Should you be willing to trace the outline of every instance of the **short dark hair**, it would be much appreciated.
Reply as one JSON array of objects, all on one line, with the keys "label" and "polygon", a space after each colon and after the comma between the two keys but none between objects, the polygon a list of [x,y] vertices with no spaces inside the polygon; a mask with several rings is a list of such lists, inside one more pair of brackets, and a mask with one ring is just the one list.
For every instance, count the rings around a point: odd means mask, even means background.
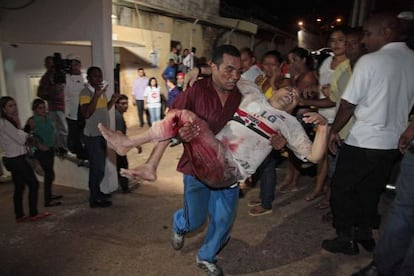
[{"label": "short dark hair", "polygon": [[140,71],[141,70],[145,70],[141,67],[140,67],[136,70]]},{"label": "short dark hair", "polygon": [[241,49],[240,50],[241,55],[242,53],[246,53],[249,57],[254,57],[254,54],[252,50],[248,47],[245,47]]},{"label": "short dark hair", "polygon": [[88,68],[87,71],[87,76],[92,75],[90,74],[94,71],[98,71],[102,73],[102,71],[100,67],[94,66],[92,66]]},{"label": "short dark hair", "polygon": [[216,47],[213,53],[212,62],[218,66],[222,63],[224,54],[227,54],[234,57],[239,57],[241,56],[240,52],[235,46],[227,44],[226,44]]},{"label": "short dark hair", "polygon": [[45,101],[44,100],[40,98],[37,98],[33,100],[32,105],[32,111],[36,110],[39,105],[44,104],[45,104]]},{"label": "short dark hair", "polygon": [[284,60],[284,59],[279,51],[275,50],[271,50],[271,51],[266,52],[263,56],[262,60],[265,60],[263,59],[269,56],[274,56],[280,64],[282,64]]},{"label": "short dark hair", "polygon": [[166,80],[169,81],[175,85],[177,84],[176,78],[173,78],[171,77]]},{"label": "short dark hair", "polygon": [[117,101],[115,102],[118,103],[122,100],[128,100],[128,97],[124,94],[120,94],[120,95]]},{"label": "short dark hair", "polygon": [[310,52],[306,49],[301,47],[295,47],[289,51],[289,54],[293,54],[297,56],[302,59],[305,59],[305,62],[306,66],[309,70],[313,70],[315,65],[314,62],[313,57],[312,57]]}]

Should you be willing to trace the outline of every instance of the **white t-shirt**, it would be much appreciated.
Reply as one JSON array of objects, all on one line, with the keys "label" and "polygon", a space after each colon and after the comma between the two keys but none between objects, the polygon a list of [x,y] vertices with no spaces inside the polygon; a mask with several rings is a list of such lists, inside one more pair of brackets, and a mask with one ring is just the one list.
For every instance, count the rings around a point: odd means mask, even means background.
[{"label": "white t-shirt", "polygon": [[398,141],[401,134],[407,126],[409,113],[414,103],[414,52],[407,47],[405,43],[399,42],[394,42],[384,46],[378,51],[362,56],[357,63],[354,69],[353,73],[342,98],[352,104],[356,105],[354,113],[355,120],[350,130],[346,143],[353,146],[372,149],[396,149],[398,145]]},{"label": "white t-shirt", "polygon": [[146,98],[147,107],[150,108],[156,108],[161,107],[161,101],[160,92],[160,88],[158,87],[153,87],[147,86],[147,87],[144,94],[144,98]]},{"label": "white t-shirt", "polygon": [[[328,56],[323,62],[319,69],[319,79],[320,89],[319,98],[322,99],[326,98],[324,94],[322,92],[322,88],[323,86],[331,83],[334,71],[331,67],[331,65],[333,58],[332,56]],[[336,108],[335,106],[333,107],[324,108],[320,108],[319,107],[318,112],[326,118],[327,118],[329,124],[333,123],[335,116],[336,112]]]},{"label": "white t-shirt", "polygon": [[16,157],[22,155],[26,153],[26,147],[25,145],[28,134],[22,130],[18,129],[7,120],[0,117],[0,147],[2,148],[5,157]]},{"label": "white t-shirt", "polygon": [[72,120],[77,120],[78,118],[79,97],[80,92],[85,88],[85,80],[83,76],[81,75],[71,75],[67,74],[66,77],[66,82],[64,91],[65,97],[65,113],[66,117]]},{"label": "white t-shirt", "polygon": [[284,136],[287,141],[287,145],[295,154],[300,159],[304,161],[311,153],[312,144],[301,125],[295,117],[283,111],[277,110],[270,105],[258,86],[251,82],[241,78],[238,83],[238,87],[243,96],[242,102],[233,117],[226,125],[215,137],[224,143],[231,152],[239,167],[240,172],[245,178],[254,173],[259,166],[272,149],[269,138],[278,131]]}]

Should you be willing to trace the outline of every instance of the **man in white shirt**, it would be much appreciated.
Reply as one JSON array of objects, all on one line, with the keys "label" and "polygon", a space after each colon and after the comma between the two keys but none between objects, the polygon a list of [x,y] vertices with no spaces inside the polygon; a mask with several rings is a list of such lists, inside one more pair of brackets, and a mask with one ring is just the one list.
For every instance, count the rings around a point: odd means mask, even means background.
[{"label": "man in white shirt", "polygon": [[68,134],[67,139],[68,149],[77,156],[78,160],[78,165],[83,165],[87,157],[86,149],[85,148],[81,141],[82,134],[84,125],[84,119],[79,116],[79,95],[81,91],[85,88],[85,81],[84,77],[81,72],[81,60],[79,56],[69,55],[67,58],[71,60],[71,73],[66,75],[66,81],[64,89],[65,99],[65,114],[68,127]]},{"label": "man in white shirt", "polygon": [[[137,107],[139,123],[141,128],[144,126],[143,113],[144,115],[144,95],[146,87],[149,85],[148,81],[149,81],[147,77],[145,76],[145,72],[143,68],[138,68],[138,75],[136,79],[134,81],[132,87],[132,94],[135,98],[135,102],[132,104],[137,106]],[[149,118],[147,118],[148,123],[150,126],[149,119]]]},{"label": "man in white shirt", "polygon": [[332,180],[332,186],[331,205],[334,217],[333,225],[338,234],[338,238],[322,241],[322,248],[333,253],[342,253],[350,255],[358,254],[359,250],[357,243],[361,244],[366,250],[372,251],[375,246],[375,242],[372,237],[372,229],[379,228],[380,218],[377,209],[380,196],[384,189],[393,164],[398,156],[398,139],[408,124],[408,118],[410,110],[414,103],[414,79],[411,74],[414,70],[414,52],[409,49],[405,43],[399,41],[400,37],[399,21],[393,14],[380,13],[372,16],[364,25],[365,36],[363,40],[370,54],[361,57],[355,67],[352,76],[342,97],[339,109],[330,133],[329,144],[331,151],[335,151],[335,144],[340,145],[340,139],[338,133],[353,114],[355,119],[348,136],[341,148],[335,173]]}]

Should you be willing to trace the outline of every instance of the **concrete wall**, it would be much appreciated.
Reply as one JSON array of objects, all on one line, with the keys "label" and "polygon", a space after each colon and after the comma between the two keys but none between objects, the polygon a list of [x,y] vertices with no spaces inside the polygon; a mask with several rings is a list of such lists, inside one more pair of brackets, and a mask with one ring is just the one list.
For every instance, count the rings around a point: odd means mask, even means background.
[{"label": "concrete wall", "polygon": [[[169,33],[141,29],[122,26],[113,26],[113,33],[118,40],[139,43],[141,47],[121,47],[119,53],[119,62],[121,66],[120,79],[120,87],[121,93],[126,94],[132,102],[133,98],[132,93],[132,84],[137,75],[137,68],[141,67],[145,70],[147,78],[156,77],[161,88],[162,93],[165,95],[167,94],[166,88],[163,80],[161,76],[163,71],[167,65],[168,55],[170,51],[170,45],[171,37]],[[131,127],[139,123],[136,109],[131,104],[128,110],[124,116],[126,120],[127,126]],[[151,56],[155,54],[156,53],[158,62],[155,64],[150,64]]]}]

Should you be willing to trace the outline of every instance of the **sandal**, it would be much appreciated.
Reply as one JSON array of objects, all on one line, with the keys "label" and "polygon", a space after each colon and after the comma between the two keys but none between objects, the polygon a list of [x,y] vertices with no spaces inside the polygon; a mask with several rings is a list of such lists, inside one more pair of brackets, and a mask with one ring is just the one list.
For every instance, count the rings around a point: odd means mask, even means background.
[{"label": "sandal", "polygon": [[315,207],[315,208],[320,209],[326,209],[330,207],[330,203],[325,201],[320,201]]},{"label": "sandal", "polygon": [[307,195],[305,199],[307,201],[312,201],[324,195],[325,194],[320,192],[315,194],[312,193]]},{"label": "sandal", "polygon": [[26,222],[28,218],[28,216],[24,216],[26,215],[22,216],[18,218],[16,218],[16,223],[19,223]]},{"label": "sandal", "polygon": [[280,192],[278,193],[285,194],[292,192],[296,192],[300,190],[300,189],[296,187],[292,188],[286,187],[287,188],[282,188],[278,191]]},{"label": "sandal", "polygon": [[32,216],[28,219],[31,221],[37,221],[42,219],[46,217],[51,215],[51,213],[45,212],[43,213],[38,213],[37,215],[33,216]]},{"label": "sandal", "polygon": [[268,214],[270,214],[272,213],[272,209],[266,209],[262,206],[260,205],[255,207],[251,209],[250,208],[249,215],[254,216],[260,216]]},{"label": "sandal", "polygon": [[49,207],[60,206],[62,203],[59,201],[53,201],[53,200],[49,202],[44,204],[45,207]]}]

